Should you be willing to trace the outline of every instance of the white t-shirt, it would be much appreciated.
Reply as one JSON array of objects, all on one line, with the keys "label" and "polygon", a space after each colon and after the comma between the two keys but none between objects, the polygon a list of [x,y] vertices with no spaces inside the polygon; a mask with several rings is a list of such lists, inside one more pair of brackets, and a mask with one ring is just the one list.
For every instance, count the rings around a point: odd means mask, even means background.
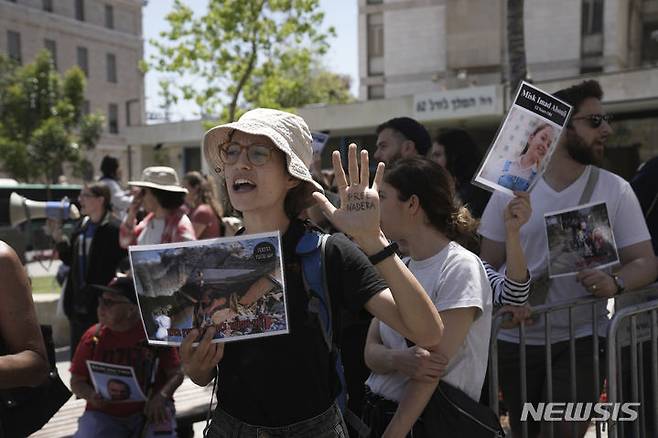
[{"label": "white t-shirt", "polygon": [[158,244],[162,243],[162,235],[164,230],[165,224],[165,219],[152,217],[149,221],[147,225],[144,229],[139,235],[137,239],[137,245],[145,245]]},{"label": "white t-shirt", "polygon": [[[492,295],[491,288],[484,268],[478,257],[455,242],[451,242],[433,257],[420,261],[410,260],[409,268],[426,291],[440,312],[451,309],[474,307],[479,309],[463,344],[451,360],[442,379],[463,391],[475,400],[479,400],[481,390],[487,366],[491,327]],[[395,372],[387,374],[372,373],[366,382],[372,391],[390,400],[399,401],[409,378],[400,373]],[[379,329],[383,344],[392,349],[407,349],[406,341],[400,334],[380,321]],[[451,336],[447,330],[443,336]]]},{"label": "white t-shirt", "polygon": [[[529,270],[533,278],[539,278],[547,272],[548,254],[548,244],[545,228],[544,213],[575,207],[581,197],[592,167],[588,165],[581,176],[572,184],[560,192],[554,191],[542,177],[531,192],[532,214],[528,222],[521,229],[521,244],[525,254]],[[651,239],[638,201],[630,185],[620,177],[600,168],[599,178],[589,202],[606,202],[607,208],[617,247],[622,248]],[[506,237],[502,212],[512,197],[497,191],[491,198],[482,216],[479,231],[482,236],[494,241],[503,242]],[[547,304],[583,297],[591,297],[590,293],[575,280],[575,276],[553,278],[546,300]],[[567,310],[551,313],[551,339],[553,343],[569,339],[569,315]],[[574,312],[575,337],[592,335],[592,306],[578,306]],[[531,326],[526,327],[527,345],[543,345],[545,341],[544,319],[541,318]],[[599,335],[604,336],[609,322],[605,306],[601,305],[599,311]],[[518,329],[501,330],[498,339],[518,343]]]},{"label": "white t-shirt", "polygon": [[103,178],[99,181],[103,183],[110,189],[113,212],[119,219],[123,220],[127,214],[127,210],[132,200],[132,196],[124,191],[116,180],[109,178]]}]

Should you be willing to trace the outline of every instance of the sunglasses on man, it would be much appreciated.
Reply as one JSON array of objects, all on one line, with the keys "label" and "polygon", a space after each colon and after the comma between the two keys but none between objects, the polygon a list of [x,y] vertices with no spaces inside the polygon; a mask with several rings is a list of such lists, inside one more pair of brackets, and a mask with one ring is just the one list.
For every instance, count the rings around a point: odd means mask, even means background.
[{"label": "sunglasses on man", "polygon": [[598,128],[604,121],[609,124],[613,119],[612,115],[608,114],[592,114],[584,116],[575,117],[571,120],[579,120],[584,119],[589,121],[591,127],[594,129]]}]

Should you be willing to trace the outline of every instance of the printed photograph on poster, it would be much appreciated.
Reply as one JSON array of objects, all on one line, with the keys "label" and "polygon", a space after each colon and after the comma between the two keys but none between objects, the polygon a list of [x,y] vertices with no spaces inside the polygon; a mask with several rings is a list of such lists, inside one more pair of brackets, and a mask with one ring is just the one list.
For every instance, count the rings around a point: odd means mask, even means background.
[{"label": "printed photograph on poster", "polygon": [[547,93],[527,83],[522,82],[514,101],[497,133],[494,141],[474,177],[473,183],[488,190],[498,190],[510,194],[514,191],[530,191],[534,185],[541,177],[556,146],[571,111],[571,106]]},{"label": "printed photograph on poster", "polygon": [[87,360],[87,365],[95,391],[105,400],[116,402],[134,402],[145,401],[146,399],[132,367]]},{"label": "printed photograph on poster", "polygon": [[148,342],[157,345],[179,345],[191,329],[196,328],[203,332],[208,326],[215,326],[216,332],[213,342],[235,341],[249,338],[284,334],[288,333],[288,325],[285,289],[282,271],[282,261],[280,235],[276,232],[206,240],[156,245],[132,246],[129,251],[138,303]]},{"label": "printed photograph on poster", "polygon": [[546,230],[549,249],[549,277],[555,277],[573,275],[584,269],[601,269],[619,263],[619,257],[612,229],[610,223],[606,203],[593,203],[566,210],[546,213],[545,218]]}]

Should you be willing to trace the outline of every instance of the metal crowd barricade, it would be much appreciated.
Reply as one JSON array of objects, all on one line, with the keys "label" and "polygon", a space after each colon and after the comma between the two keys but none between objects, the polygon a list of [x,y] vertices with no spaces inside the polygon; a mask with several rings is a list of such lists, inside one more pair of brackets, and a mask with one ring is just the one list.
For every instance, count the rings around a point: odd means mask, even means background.
[{"label": "metal crowd barricade", "polygon": [[[590,307],[592,316],[592,334],[599,334],[599,307],[609,303],[609,299],[592,297],[536,306],[532,310],[532,316],[534,320],[544,319],[545,373],[545,402],[553,402],[552,347],[551,316],[558,312],[568,312],[569,336],[570,388],[570,392],[573,400],[577,399],[576,362],[576,344],[574,310],[580,307]],[[631,328],[635,327],[637,315],[650,309],[653,322],[658,318],[656,311],[657,307],[646,307],[654,302],[647,303],[650,295],[658,293],[658,284],[654,283],[648,287],[637,291],[625,293],[615,298],[615,310],[607,332],[614,334],[613,327],[618,331],[621,326],[622,319],[631,318]],[[497,338],[504,322],[509,319],[510,313],[501,310],[493,316],[489,360],[489,399],[491,408],[499,414],[499,400],[498,345]],[[517,328],[519,335],[519,354],[521,402],[526,403],[528,386],[526,366],[526,325],[522,322]],[[594,388],[600,388],[599,336],[592,336],[593,374]],[[621,352],[612,358],[608,350],[607,367],[613,361],[613,367],[608,369],[616,372],[611,384],[620,389],[620,379],[621,371],[617,361],[621,361]],[[652,376],[657,377],[658,355],[654,356],[658,330],[652,324],[651,331],[653,365]],[[624,300],[634,300],[642,302],[635,306],[618,309],[618,297]],[[633,366],[633,395],[637,395],[637,388],[641,383],[637,377],[637,366]],[[542,436],[554,437],[554,427],[545,427],[546,423],[543,424]],[[597,422],[596,437],[601,438],[605,422]],[[654,380],[654,406],[658,404],[658,380]],[[521,422],[523,438],[528,438],[528,422]],[[608,429],[616,436],[617,423],[609,422]],[[637,353],[633,346],[636,339],[630,329],[632,356]],[[572,436],[576,436],[579,423],[574,421],[571,426]],[[599,400],[601,392],[595,389],[592,400]],[[609,386],[611,381],[608,371],[605,376]],[[620,344],[614,344],[612,349],[619,350]],[[635,356],[633,364],[637,365],[637,356]],[[654,417],[658,423],[658,411]],[[608,345],[612,341],[608,337]],[[643,436],[636,433],[635,437]]]},{"label": "metal crowd barricade", "polygon": [[[622,308],[616,311],[609,326],[607,340],[607,361],[608,373],[607,388],[608,402],[639,402],[638,420],[631,423],[609,420],[608,425],[608,436],[612,438],[629,436],[638,437],[656,436],[658,429],[658,300],[653,300]],[[628,389],[624,390],[624,376],[630,375],[630,398],[628,393]],[[630,369],[624,374],[624,361],[626,357],[630,362]],[[647,371],[651,376],[644,376]],[[648,388],[650,393],[644,393]],[[647,429],[649,425],[653,431]]]}]

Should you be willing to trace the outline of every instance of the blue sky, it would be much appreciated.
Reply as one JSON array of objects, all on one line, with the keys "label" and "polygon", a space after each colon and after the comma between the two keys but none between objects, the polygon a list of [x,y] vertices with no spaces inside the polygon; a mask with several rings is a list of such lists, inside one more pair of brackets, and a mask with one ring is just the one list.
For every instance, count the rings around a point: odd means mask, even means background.
[{"label": "blue sky", "polygon": [[[352,79],[352,93],[357,96],[358,84],[358,36],[357,21],[358,17],[357,0],[320,0],[321,8],[325,13],[325,26],[334,26],[337,36],[330,41],[331,48],[324,60],[326,67],[332,71],[350,75]],[[148,60],[153,51],[149,43],[149,39],[158,38],[160,32],[167,28],[165,16],[172,8],[173,0],[150,0],[143,10],[143,25],[145,58]],[[160,76],[157,72],[148,72],[145,79],[146,112],[162,112],[159,108],[158,83]],[[192,103],[180,102],[176,107],[171,109],[171,115],[174,120],[183,118],[188,119],[194,118],[195,105]],[[183,0],[198,13],[205,11],[208,0]]]}]

